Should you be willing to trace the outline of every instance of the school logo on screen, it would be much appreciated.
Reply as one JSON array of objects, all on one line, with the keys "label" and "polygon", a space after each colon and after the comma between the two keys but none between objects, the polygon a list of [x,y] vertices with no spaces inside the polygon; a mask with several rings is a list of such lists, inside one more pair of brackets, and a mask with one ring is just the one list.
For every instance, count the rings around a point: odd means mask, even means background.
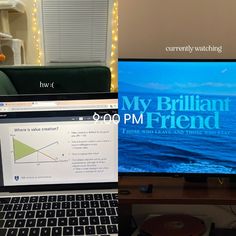
[{"label": "school logo on screen", "polygon": [[20,177],[18,176],[14,176],[15,181],[19,181]]}]

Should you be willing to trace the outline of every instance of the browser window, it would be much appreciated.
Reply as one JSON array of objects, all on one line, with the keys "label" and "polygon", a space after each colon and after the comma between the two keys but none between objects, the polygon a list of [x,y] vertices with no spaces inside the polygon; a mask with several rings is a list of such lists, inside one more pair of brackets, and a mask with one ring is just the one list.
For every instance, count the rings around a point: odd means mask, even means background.
[{"label": "browser window", "polygon": [[[0,184],[3,186],[24,185],[60,184],[69,183],[117,182],[117,135],[118,137],[117,125],[111,120],[105,123],[103,118],[107,113],[112,120],[115,114],[117,114],[117,100],[113,99],[109,100],[103,100],[98,100],[32,101],[1,103],[0,110],[0,136],[2,167],[2,180]],[[94,120],[94,114],[99,114],[99,119]]]}]

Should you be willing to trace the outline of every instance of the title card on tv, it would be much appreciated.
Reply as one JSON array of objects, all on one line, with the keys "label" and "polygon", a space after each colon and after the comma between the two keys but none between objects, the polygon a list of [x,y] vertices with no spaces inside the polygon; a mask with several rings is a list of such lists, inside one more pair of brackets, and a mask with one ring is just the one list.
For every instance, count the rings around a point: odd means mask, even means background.
[{"label": "title card on tv", "polygon": [[189,174],[193,173],[214,174],[236,174],[236,137],[235,133],[236,127],[236,62],[210,62],[158,61],[119,61],[119,113],[121,121],[119,127],[119,172],[175,174]]}]

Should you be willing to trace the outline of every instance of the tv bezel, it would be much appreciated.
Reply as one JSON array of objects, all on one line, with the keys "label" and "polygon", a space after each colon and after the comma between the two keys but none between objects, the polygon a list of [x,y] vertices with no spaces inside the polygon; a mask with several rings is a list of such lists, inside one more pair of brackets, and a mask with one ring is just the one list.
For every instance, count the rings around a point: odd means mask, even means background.
[{"label": "tv bezel", "polygon": [[[119,161],[118,163],[118,173],[119,177],[126,176],[149,176],[170,177],[182,177],[197,178],[200,176],[204,178],[211,177],[227,177],[231,178],[236,176],[236,174],[230,174],[224,173],[226,174],[220,173],[180,173],[152,172],[120,172],[119,169]],[[236,59],[225,59],[221,58],[217,59],[190,59],[182,58],[184,59],[178,58],[180,59],[174,58],[119,58],[118,61],[118,76],[119,74],[119,62],[148,62],[200,62],[218,62],[216,63],[223,62],[236,62]],[[119,87],[119,79],[118,81],[118,89]],[[119,92],[118,94],[118,100],[119,98]],[[118,161],[119,159],[119,153],[118,155]],[[119,134],[118,136],[118,141],[119,139]]]}]

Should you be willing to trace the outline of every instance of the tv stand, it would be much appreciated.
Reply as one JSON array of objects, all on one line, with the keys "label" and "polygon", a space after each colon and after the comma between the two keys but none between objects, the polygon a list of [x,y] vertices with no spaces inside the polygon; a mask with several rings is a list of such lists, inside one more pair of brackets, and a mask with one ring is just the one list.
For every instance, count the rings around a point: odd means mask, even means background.
[{"label": "tv stand", "polygon": [[[236,205],[236,188],[229,182],[229,178],[222,178],[222,183],[220,183],[218,178],[209,178],[207,183],[196,183],[187,182],[182,178],[159,177],[127,176],[123,176],[119,178],[119,189],[129,191],[129,194],[119,194],[119,218],[120,222],[119,227],[119,235],[131,235],[132,204],[172,204],[189,205],[193,204],[206,205]],[[140,186],[152,184],[154,188],[152,194],[140,192]],[[221,235],[228,235],[222,233]]]},{"label": "tv stand", "polygon": [[204,176],[185,176],[184,178],[186,182],[191,183],[207,183],[208,177]]}]

